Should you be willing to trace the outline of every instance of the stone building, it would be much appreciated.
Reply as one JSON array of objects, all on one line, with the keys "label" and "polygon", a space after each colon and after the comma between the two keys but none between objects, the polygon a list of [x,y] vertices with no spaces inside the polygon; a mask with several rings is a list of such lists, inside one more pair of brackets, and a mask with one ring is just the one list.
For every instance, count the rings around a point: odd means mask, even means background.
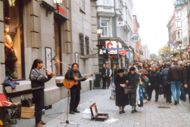
[{"label": "stone building", "polygon": [[[0,68],[1,73],[0,78],[0,82],[3,82],[7,74],[5,73],[7,69],[5,62],[6,61],[4,48],[5,46],[4,33],[4,29],[7,24],[10,29],[10,36],[14,44],[14,48],[17,59],[16,64],[15,70],[14,74],[19,83],[17,90],[30,88],[29,73],[34,59],[39,58],[43,60],[45,68],[52,71],[56,73],[56,77],[47,83],[45,91],[45,100],[46,104],[52,104],[58,101],[62,98],[66,96],[66,90],[64,87],[60,88],[56,86],[56,81],[59,77],[64,75],[70,65],[74,62],[78,62],[82,73],[89,72],[94,72],[96,68],[94,62],[97,59],[94,59],[95,49],[92,44],[92,39],[94,44],[97,39],[96,38],[95,27],[93,33],[91,27],[96,24],[93,20],[92,24],[92,17],[96,15],[95,1],[91,0],[82,0],[78,1],[70,0],[66,0],[62,1],[58,0],[15,0],[15,3],[11,3],[11,1],[5,0],[0,0]],[[83,85],[84,90],[89,90],[89,85]],[[83,83],[85,84],[89,84],[89,80]],[[2,86],[0,86],[0,92],[2,92]],[[93,10],[93,15],[91,15],[91,10]],[[56,59],[56,62],[53,60]],[[81,47],[79,46],[84,45]]]}]

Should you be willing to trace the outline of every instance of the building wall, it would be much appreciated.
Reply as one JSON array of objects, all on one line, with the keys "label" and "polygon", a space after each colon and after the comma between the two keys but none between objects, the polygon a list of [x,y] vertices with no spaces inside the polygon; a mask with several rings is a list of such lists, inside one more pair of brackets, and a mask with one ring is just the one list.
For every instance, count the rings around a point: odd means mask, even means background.
[{"label": "building wall", "polygon": [[[91,4],[90,0],[85,0],[85,8],[84,12],[82,12],[80,11],[81,7],[81,1],[71,0],[71,14],[72,24],[71,22],[72,28],[72,54],[75,54],[73,53],[78,52],[80,55],[80,50],[79,35],[80,33],[84,35],[84,37],[89,37],[90,44],[90,48],[92,48],[91,27]],[[81,72],[84,73],[92,72],[92,64],[93,66],[92,60],[91,58],[85,59],[81,59],[81,54],[80,56],[79,63]],[[73,56],[73,62],[75,61]],[[85,48],[85,43],[84,46]],[[85,50],[86,52],[86,47]]]},{"label": "building wall", "polygon": [[[41,1],[32,0],[30,1],[24,1],[23,25],[24,31],[23,29],[24,41],[24,52],[25,56],[24,60],[25,70],[25,79],[22,79],[16,89],[17,91],[30,88],[31,86],[29,79],[29,75],[31,66],[34,59],[39,58],[43,60],[45,65],[45,48],[49,46],[52,50],[52,56],[56,55],[55,54],[55,43],[54,22],[55,24],[54,17],[54,12],[47,12],[45,7],[41,6]],[[69,67],[65,65],[71,64],[73,61],[73,52],[79,52],[79,38],[78,36],[81,31],[85,35],[87,35],[90,39],[90,43],[92,42],[91,39],[92,34],[91,31],[91,6],[90,1],[86,1],[86,14],[81,14],[78,7],[79,1],[64,0],[64,2],[67,14],[67,20],[61,22],[61,27],[62,59],[63,60],[59,60],[64,64],[62,64],[63,70],[63,76]],[[63,98],[67,96],[67,91],[64,87],[60,88],[56,86],[55,79],[57,78],[54,78],[46,84],[45,95],[45,101],[46,105],[53,104]],[[0,0],[0,72],[1,70],[0,79],[0,83],[4,82],[5,76],[5,61],[3,37],[4,26],[3,5],[3,1]],[[80,60],[81,73],[85,73],[92,72],[93,62],[91,58],[87,60]],[[82,87],[84,91],[89,89],[89,81],[84,81]],[[52,0],[45,0],[50,6],[55,7],[55,5]],[[70,13],[70,7],[72,7],[73,14]],[[55,66],[53,63],[53,71],[55,71]],[[2,92],[2,87],[0,84],[0,92]],[[71,30],[73,35],[71,39],[71,37]],[[96,38],[93,37],[95,42]],[[69,5],[72,3],[72,6]],[[73,49],[71,46],[72,43]],[[71,24],[71,20],[73,21]],[[94,7],[95,10],[95,4]],[[94,24],[95,26],[95,21]]]},{"label": "building wall", "polygon": [[94,73],[99,73],[99,67],[98,60],[98,56],[97,52],[98,54],[98,49],[96,45],[97,45],[97,40],[98,42],[97,35],[97,27],[98,29],[97,22],[97,10],[96,1],[91,0],[91,28],[92,26],[91,31],[91,41],[92,39],[91,47],[92,45],[91,50],[92,52],[90,53],[95,54],[93,60],[92,59],[93,64],[93,68],[92,68]]},{"label": "building wall", "polygon": [[[4,51],[3,36],[4,30],[4,26],[3,19],[4,21],[3,14],[3,1],[1,0],[0,3],[0,73],[1,71],[0,78],[0,83],[2,83],[5,77],[5,65],[4,62],[5,64]],[[0,84],[0,92],[2,92],[2,87]]]}]

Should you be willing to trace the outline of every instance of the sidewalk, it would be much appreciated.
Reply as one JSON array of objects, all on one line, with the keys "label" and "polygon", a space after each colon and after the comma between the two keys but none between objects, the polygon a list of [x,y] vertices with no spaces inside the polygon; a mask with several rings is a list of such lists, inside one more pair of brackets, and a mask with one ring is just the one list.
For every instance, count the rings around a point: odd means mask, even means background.
[{"label": "sidewalk", "polygon": [[[129,106],[128,105],[125,109],[126,113],[121,115],[118,113],[118,109],[115,105],[115,101],[109,99],[110,94],[110,90],[92,90],[94,91],[89,91],[81,95],[81,102],[78,109],[81,111],[81,114],[69,115],[69,120],[75,122],[79,124],[79,127],[190,127],[190,104],[187,102],[181,102],[179,105],[175,106],[172,104],[166,104],[162,96],[160,97],[159,102],[155,103],[152,98],[152,101],[145,104],[143,108],[139,109],[138,107],[138,112],[134,114],[131,114],[131,107]],[[65,127],[59,122],[67,120],[65,119],[66,115],[67,99],[65,99],[54,105],[53,104],[53,109],[46,111],[45,118],[44,122],[45,121],[47,122],[46,127]],[[110,119],[104,122],[97,122],[82,118],[82,110],[83,111],[90,106],[90,105],[95,102],[96,103],[98,108],[99,112],[105,113],[109,113]],[[22,120],[18,121],[18,124],[14,127],[34,127],[34,119],[30,119],[32,120]],[[76,127],[70,125],[66,127]],[[167,107],[165,108],[158,108],[160,107]]]}]

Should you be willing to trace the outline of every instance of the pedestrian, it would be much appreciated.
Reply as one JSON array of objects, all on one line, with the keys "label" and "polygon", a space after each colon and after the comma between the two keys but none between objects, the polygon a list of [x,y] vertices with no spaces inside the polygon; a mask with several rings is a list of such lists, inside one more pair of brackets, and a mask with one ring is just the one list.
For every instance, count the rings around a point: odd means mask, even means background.
[{"label": "pedestrian", "polygon": [[44,127],[42,126],[46,124],[42,121],[42,111],[44,108],[44,94],[45,82],[49,81],[54,75],[54,73],[43,69],[43,61],[39,59],[35,59],[32,65],[32,66],[29,77],[31,81],[31,86],[33,89],[37,89],[32,92],[34,104],[35,104],[35,119],[36,127]]},{"label": "pedestrian", "polygon": [[154,89],[156,94],[155,97],[155,102],[157,102],[159,97],[159,90],[161,82],[160,72],[158,70],[156,65],[154,65],[151,67],[151,71],[149,75],[149,81],[150,81],[149,85],[148,89],[149,87],[148,94],[148,101],[150,101],[152,97],[152,93]]},{"label": "pedestrian", "polygon": [[164,95],[166,99],[167,104],[168,103],[171,103],[171,86],[168,80],[168,76],[169,68],[170,67],[169,63],[165,63],[167,64],[164,64],[163,69],[161,71],[161,78],[164,91]]},{"label": "pedestrian", "polygon": [[105,64],[105,67],[103,67],[102,72],[102,77],[103,85],[102,89],[104,89],[109,88],[111,80],[113,79],[111,79],[112,75],[112,70],[110,69],[108,64]]},{"label": "pedestrian", "polygon": [[79,104],[80,100],[80,95],[81,85],[81,81],[85,81],[86,79],[86,77],[82,77],[82,76],[79,70],[79,65],[77,63],[73,63],[71,69],[70,69],[66,72],[65,77],[67,80],[76,82],[76,84],[71,87],[70,90],[70,114],[79,113],[81,112],[77,109],[77,108]]},{"label": "pedestrian", "polygon": [[136,72],[136,68],[135,67],[131,67],[129,70],[129,71],[126,77],[126,83],[127,83],[126,87],[126,91],[128,95],[129,100],[129,104],[132,106],[132,110],[131,113],[133,113],[137,112],[136,107],[136,95],[137,87],[139,83],[140,79],[140,75]]},{"label": "pedestrian", "polygon": [[187,90],[187,91],[189,98],[189,103],[190,101],[190,62],[188,62],[186,66],[184,78],[185,79],[184,86]]},{"label": "pedestrian", "polygon": [[126,95],[124,89],[126,86],[126,79],[124,75],[124,69],[118,69],[117,72],[116,76],[114,77],[114,81],[116,89],[115,88],[116,94],[116,99],[115,103],[116,101],[116,106],[120,107],[119,108],[119,112],[120,114],[125,113],[124,109],[125,107],[128,103],[128,99],[127,96],[128,98],[127,93]]},{"label": "pedestrian", "polygon": [[183,79],[183,72],[179,65],[178,66],[177,60],[175,60],[169,70],[168,74],[168,78],[171,84],[171,91],[173,99],[175,105],[179,104],[181,88],[182,83]]}]

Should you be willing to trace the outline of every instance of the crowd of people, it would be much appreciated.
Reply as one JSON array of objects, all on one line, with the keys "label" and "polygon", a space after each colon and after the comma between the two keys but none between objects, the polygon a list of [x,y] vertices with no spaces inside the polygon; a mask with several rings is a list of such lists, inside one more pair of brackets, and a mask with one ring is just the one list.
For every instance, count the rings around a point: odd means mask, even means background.
[{"label": "crowd of people", "polygon": [[144,100],[151,101],[153,91],[155,91],[155,97],[154,101],[157,102],[159,101],[159,97],[162,93],[167,103],[172,103],[170,104],[178,105],[180,101],[186,101],[188,97],[188,100],[190,103],[190,61],[185,61],[174,59],[175,60],[160,62],[161,61],[138,62],[123,69],[111,69],[108,64],[104,65],[101,73],[103,82],[103,89],[107,88],[111,88],[112,93],[110,99],[116,99],[116,104],[119,108],[119,113],[121,114],[125,112],[123,108],[127,105],[131,105],[132,109],[131,113],[137,113],[136,106],[143,106]]}]

